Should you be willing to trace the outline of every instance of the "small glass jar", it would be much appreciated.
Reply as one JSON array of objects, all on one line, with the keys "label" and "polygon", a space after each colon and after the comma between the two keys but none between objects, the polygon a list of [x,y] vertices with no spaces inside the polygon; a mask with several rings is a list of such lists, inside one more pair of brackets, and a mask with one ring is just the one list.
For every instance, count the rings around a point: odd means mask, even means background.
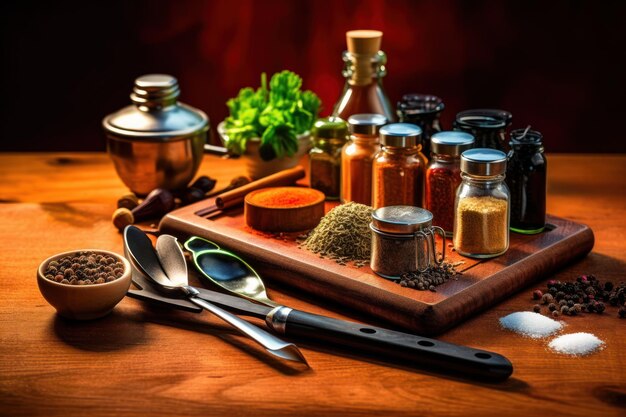
[{"label": "small glass jar", "polygon": [[[434,264],[440,265],[445,257],[445,235],[442,229],[432,225],[433,215],[427,210],[412,206],[391,206],[377,209],[372,213],[372,221],[370,225],[372,232],[372,250],[370,266],[373,272],[385,278],[392,279],[399,279],[404,273],[418,271],[422,272]],[[435,233],[440,234],[442,240],[441,257],[436,254]]]},{"label": "small glass jar", "polygon": [[454,130],[463,131],[472,134],[475,139],[474,147],[479,148],[490,148],[508,152],[508,144],[506,138],[506,130],[510,126],[512,119],[512,114],[504,110],[492,109],[474,109],[463,111],[457,114],[453,125]]},{"label": "small glass jar", "polygon": [[404,205],[422,207],[423,203],[424,174],[428,159],[421,153],[421,128],[413,124],[401,123],[384,125],[380,130],[380,137],[381,149],[375,157],[372,169],[372,180],[373,184],[372,203],[374,208],[399,205]]},{"label": "small glass jar", "polygon": [[310,159],[310,182],[311,188],[317,189],[325,194],[327,200],[338,200],[340,193],[341,169],[341,150],[346,141],[347,131],[347,125],[343,119],[336,117],[328,117],[316,121],[312,130],[312,137],[313,147],[309,153]]},{"label": "small glass jar", "polygon": [[422,153],[429,157],[431,152],[430,143],[430,139],[432,135],[442,130],[440,124],[439,117],[445,106],[441,98],[433,95],[417,94],[405,94],[397,104],[397,112],[400,122],[411,123],[419,126],[422,130]]},{"label": "small glass jar", "polygon": [[453,235],[453,241],[455,250],[462,255],[475,258],[491,258],[505,253],[509,245],[510,193],[504,181],[507,162],[507,158],[504,152],[492,149],[482,148],[475,148],[463,152],[461,156],[461,172],[462,182],[458,189],[455,202],[455,215]]},{"label": "small glass jar", "polygon": [[519,129],[511,132],[511,150],[508,156],[506,182],[511,194],[511,217],[510,226],[512,231],[525,234],[534,234],[542,232],[545,226],[546,206],[546,186],[547,162],[544,152],[541,132],[525,129]]},{"label": "small glass jar", "polygon": [[462,152],[471,148],[474,142],[473,136],[464,132],[446,131],[434,134],[431,138],[431,158],[426,170],[425,187],[425,208],[433,213],[433,224],[445,230],[447,236],[451,237],[454,223],[454,207],[457,190],[461,182],[460,159]]},{"label": "small glass jar", "polygon": [[375,154],[380,150],[379,139],[379,129],[387,123],[387,119],[381,114],[358,114],[351,116],[348,120],[348,126],[350,134],[349,140],[342,149],[341,162],[341,203],[352,201],[370,206],[372,202],[372,167]]}]

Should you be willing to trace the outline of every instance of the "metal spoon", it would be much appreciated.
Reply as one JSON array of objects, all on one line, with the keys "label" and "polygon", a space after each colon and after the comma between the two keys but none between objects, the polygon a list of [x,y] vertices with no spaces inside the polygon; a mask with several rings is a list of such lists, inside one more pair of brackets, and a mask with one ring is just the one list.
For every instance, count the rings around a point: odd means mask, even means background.
[{"label": "metal spoon", "polygon": [[272,307],[278,307],[277,303],[268,298],[265,285],[256,271],[246,262],[235,254],[220,249],[218,245],[214,243],[199,237],[192,237],[184,243],[185,249],[192,253],[194,262],[198,270],[209,280],[225,290],[253,301]]},{"label": "metal spoon", "polygon": [[177,292],[184,295],[188,300],[216,315],[261,345],[270,353],[278,357],[307,364],[306,360],[296,345],[284,341],[273,335],[206,301],[196,297],[200,293],[197,289],[187,284],[187,271],[186,264],[182,250],[173,236],[166,238],[160,237],[161,242],[160,246],[165,265],[172,275],[172,279],[166,274],[157,256],[147,235],[135,226],[127,226],[124,231],[125,250],[127,257],[133,261],[144,273],[150,279],[162,289],[166,291]]}]

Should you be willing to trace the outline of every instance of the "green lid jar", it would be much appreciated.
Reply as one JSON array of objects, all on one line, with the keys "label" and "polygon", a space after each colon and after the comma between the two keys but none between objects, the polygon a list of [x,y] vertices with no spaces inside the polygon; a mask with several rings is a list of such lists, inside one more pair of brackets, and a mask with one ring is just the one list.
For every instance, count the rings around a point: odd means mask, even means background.
[{"label": "green lid jar", "polygon": [[329,117],[316,120],[312,130],[312,135],[313,149],[309,152],[310,160],[310,180],[311,188],[317,189],[325,194],[327,200],[338,200],[340,193],[341,167],[341,150],[347,139],[348,129],[346,122],[342,119],[337,117]]}]

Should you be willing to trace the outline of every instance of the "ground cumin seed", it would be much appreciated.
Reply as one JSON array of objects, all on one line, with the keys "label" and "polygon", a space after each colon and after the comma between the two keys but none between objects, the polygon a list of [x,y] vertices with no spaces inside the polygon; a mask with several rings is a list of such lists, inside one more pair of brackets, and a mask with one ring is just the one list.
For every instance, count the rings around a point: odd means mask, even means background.
[{"label": "ground cumin seed", "polygon": [[324,216],[317,227],[310,232],[306,237],[302,236],[303,240],[299,246],[319,255],[323,258],[327,257],[333,259],[342,266],[352,261],[357,268],[369,263],[371,251],[371,232],[369,226],[371,219],[372,207],[357,203],[351,202],[335,207]]}]

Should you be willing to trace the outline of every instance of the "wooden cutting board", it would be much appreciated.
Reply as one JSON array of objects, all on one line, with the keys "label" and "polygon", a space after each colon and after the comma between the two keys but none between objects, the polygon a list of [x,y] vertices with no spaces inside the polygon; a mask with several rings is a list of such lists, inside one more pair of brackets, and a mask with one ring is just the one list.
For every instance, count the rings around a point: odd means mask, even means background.
[{"label": "wooden cutting board", "polygon": [[[437,288],[436,292],[409,289],[374,274],[369,267],[342,266],[331,260],[299,248],[294,235],[277,236],[258,232],[245,226],[242,208],[216,213],[209,218],[197,216],[197,212],[215,203],[212,198],[171,212],[159,224],[160,231],[185,239],[193,235],[204,237],[238,254],[251,263],[266,281],[276,280],[373,316],[405,329],[425,335],[438,334],[521,289],[533,282],[554,272],[576,258],[586,255],[593,248],[594,238],[591,229],[584,225],[549,215],[547,231],[536,235],[511,234],[510,249],[503,255],[492,259],[479,261],[463,257],[447,248],[446,258],[451,262],[464,261],[458,269],[463,273],[455,280],[451,280]],[[333,206],[327,203],[327,210]]]}]

